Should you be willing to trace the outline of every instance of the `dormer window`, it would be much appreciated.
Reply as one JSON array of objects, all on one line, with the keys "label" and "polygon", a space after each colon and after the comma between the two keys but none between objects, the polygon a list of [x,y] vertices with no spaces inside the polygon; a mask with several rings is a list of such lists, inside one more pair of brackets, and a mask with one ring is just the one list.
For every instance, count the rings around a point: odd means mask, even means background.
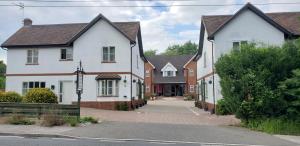
[{"label": "dormer window", "polygon": [[163,75],[163,77],[175,77],[176,75],[177,70],[171,63],[167,63],[161,70],[161,71]]}]

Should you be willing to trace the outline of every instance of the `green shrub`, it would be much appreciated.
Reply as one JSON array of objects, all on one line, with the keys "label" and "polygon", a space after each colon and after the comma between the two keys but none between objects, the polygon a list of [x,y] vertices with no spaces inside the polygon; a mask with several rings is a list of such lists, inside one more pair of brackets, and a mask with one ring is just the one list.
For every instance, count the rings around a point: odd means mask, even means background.
[{"label": "green shrub", "polygon": [[80,119],[80,122],[83,123],[89,123],[87,122],[95,124],[98,123],[98,120],[92,117],[84,117]]},{"label": "green shrub", "polygon": [[21,102],[22,100],[22,96],[19,94],[15,92],[10,91],[8,92],[1,92],[0,95],[0,102]]},{"label": "green shrub", "polygon": [[73,127],[77,126],[79,123],[79,121],[78,121],[76,116],[64,116],[63,119],[66,124],[68,124]]},{"label": "green shrub", "polygon": [[128,111],[129,109],[127,102],[123,102],[121,103],[117,103],[116,106],[116,110],[123,111]]},{"label": "green shrub", "polygon": [[298,122],[291,120],[286,120],[278,118],[279,119],[270,118],[272,119],[252,119],[248,121],[243,123],[244,126],[251,129],[266,132],[271,134],[275,134],[292,135],[300,135],[300,122]]},{"label": "green shrub", "polygon": [[65,124],[65,122],[62,116],[61,116],[57,114],[52,113],[49,113],[42,115],[42,120],[41,125],[49,127],[56,126],[60,126],[64,124]]},{"label": "green shrub", "polygon": [[223,99],[221,99],[217,101],[216,114],[219,115],[226,115],[231,114],[227,108],[227,106],[225,102],[227,102]]},{"label": "green shrub", "polygon": [[11,117],[9,117],[7,122],[10,124],[17,125],[31,125],[35,124],[35,122],[30,120],[31,119],[26,118],[24,115],[18,114],[12,114]]},{"label": "green shrub", "polygon": [[24,98],[25,100],[25,102],[32,103],[58,103],[57,98],[57,97],[50,89],[46,88],[33,88],[35,89],[30,89],[26,94]]}]

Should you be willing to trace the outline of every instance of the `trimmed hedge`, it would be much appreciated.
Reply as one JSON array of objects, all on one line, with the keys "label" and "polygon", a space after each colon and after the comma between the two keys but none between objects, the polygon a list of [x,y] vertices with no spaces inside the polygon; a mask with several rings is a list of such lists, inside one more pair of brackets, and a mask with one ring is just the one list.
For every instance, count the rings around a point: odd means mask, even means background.
[{"label": "trimmed hedge", "polygon": [[26,94],[24,98],[24,101],[28,103],[58,103],[57,99],[59,98],[49,89],[47,88],[33,88],[35,89],[30,89]]},{"label": "trimmed hedge", "polygon": [[0,92],[0,102],[22,102],[22,96],[19,94],[15,92],[10,91],[8,92]]}]

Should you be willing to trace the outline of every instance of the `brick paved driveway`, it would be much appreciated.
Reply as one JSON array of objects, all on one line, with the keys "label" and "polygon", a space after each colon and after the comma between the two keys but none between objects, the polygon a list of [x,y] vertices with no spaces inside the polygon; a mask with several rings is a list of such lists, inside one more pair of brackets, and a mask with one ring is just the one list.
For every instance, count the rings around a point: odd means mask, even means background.
[{"label": "brick paved driveway", "polygon": [[82,108],[81,113],[84,116],[91,116],[99,118],[101,120],[108,121],[133,122],[154,123],[159,123],[178,124],[201,125],[229,125],[238,124],[240,120],[238,120],[232,116],[219,116],[213,115],[200,109],[194,107],[194,101],[185,101],[181,98],[163,98],[153,101],[148,101],[148,105],[145,106],[134,111],[115,111],[103,110],[87,108]]}]

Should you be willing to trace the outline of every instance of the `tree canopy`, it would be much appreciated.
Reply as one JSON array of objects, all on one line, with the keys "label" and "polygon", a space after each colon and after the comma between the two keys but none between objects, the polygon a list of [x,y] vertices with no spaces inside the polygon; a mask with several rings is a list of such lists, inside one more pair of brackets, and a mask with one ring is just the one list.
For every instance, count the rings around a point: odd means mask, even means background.
[{"label": "tree canopy", "polygon": [[145,51],[144,54],[146,57],[155,56],[157,54],[157,50],[153,50],[152,49]]}]

